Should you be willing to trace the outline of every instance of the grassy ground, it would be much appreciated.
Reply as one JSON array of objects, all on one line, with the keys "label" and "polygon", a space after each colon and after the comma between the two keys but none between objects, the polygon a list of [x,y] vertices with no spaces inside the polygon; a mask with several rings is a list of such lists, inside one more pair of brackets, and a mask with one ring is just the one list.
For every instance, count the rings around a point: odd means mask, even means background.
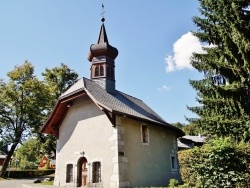
[{"label": "grassy ground", "polygon": [[53,181],[49,181],[47,182],[43,182],[39,184],[43,185],[53,185]]},{"label": "grassy ground", "polygon": [[[54,183],[53,179],[52,181],[42,182],[38,184],[45,185],[53,185],[53,181]],[[49,174],[51,175],[42,176],[45,178],[52,178],[56,175],[54,174]]]}]

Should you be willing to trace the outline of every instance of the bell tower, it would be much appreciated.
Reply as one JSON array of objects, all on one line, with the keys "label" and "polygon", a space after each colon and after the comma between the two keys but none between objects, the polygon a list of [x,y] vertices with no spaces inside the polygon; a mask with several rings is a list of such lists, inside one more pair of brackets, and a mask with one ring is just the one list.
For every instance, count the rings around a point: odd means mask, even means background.
[{"label": "bell tower", "polygon": [[96,82],[102,87],[108,91],[106,92],[115,93],[115,58],[116,58],[118,54],[118,50],[114,47],[109,44],[108,39],[106,32],[105,25],[104,27],[105,18],[101,18],[102,23],[98,39],[97,44],[92,44],[90,47],[90,51],[88,55],[88,59],[91,63],[90,74],[91,79]]}]

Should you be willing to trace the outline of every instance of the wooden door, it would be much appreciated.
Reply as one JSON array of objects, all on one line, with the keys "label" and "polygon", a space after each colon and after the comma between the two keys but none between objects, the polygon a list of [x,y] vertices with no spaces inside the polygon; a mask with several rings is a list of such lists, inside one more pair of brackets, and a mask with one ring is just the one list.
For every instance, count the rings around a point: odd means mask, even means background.
[{"label": "wooden door", "polygon": [[88,172],[87,165],[87,161],[84,161],[82,164],[82,168],[81,169],[82,173],[81,174],[81,180],[82,184],[81,187],[87,187],[88,183]]},{"label": "wooden door", "polygon": [[78,160],[77,165],[77,187],[88,187],[88,172],[87,159],[84,157],[82,157]]}]

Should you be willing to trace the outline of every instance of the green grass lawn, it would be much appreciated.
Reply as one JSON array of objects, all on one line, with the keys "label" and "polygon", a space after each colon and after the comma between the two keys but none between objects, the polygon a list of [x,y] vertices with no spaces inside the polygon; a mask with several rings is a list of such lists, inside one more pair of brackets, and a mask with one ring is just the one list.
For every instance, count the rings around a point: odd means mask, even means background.
[{"label": "green grass lawn", "polygon": [[53,185],[53,181],[49,181],[47,182],[43,182],[39,184],[43,185]]}]

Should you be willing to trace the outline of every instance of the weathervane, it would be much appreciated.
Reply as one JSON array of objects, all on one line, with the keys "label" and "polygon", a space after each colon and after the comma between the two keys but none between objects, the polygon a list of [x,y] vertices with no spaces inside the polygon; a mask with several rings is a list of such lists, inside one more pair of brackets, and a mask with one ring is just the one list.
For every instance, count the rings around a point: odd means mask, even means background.
[{"label": "weathervane", "polygon": [[104,15],[106,11],[104,9],[104,5],[102,3],[102,13],[99,15],[102,15],[102,17],[101,21],[104,22],[105,20]]}]

